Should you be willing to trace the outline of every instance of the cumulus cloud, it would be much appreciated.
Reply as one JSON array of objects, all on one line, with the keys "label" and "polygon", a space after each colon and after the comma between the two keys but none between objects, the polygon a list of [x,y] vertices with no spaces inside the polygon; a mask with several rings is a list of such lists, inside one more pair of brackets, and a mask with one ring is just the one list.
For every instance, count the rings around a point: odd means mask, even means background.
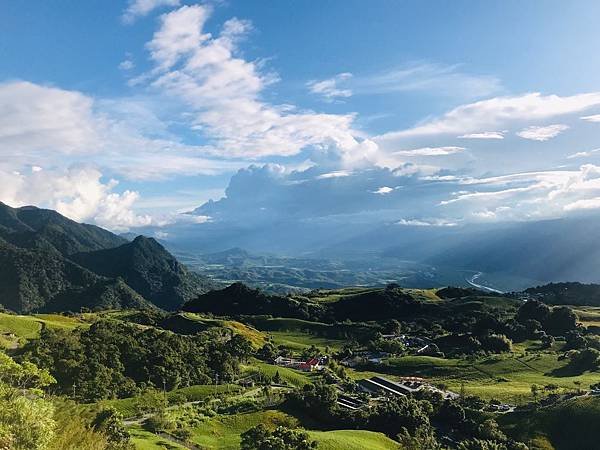
[{"label": "cumulus cloud", "polygon": [[352,74],[347,72],[338,74],[334,77],[320,81],[314,80],[308,82],[307,85],[311,93],[319,95],[330,101],[340,98],[352,97],[352,90],[348,89],[340,88],[339,85],[352,78]]},{"label": "cumulus cloud", "polygon": [[129,24],[134,22],[139,17],[145,16],[154,10],[161,7],[171,7],[180,5],[180,0],[129,0],[128,5],[122,16],[122,21]]},{"label": "cumulus cloud", "polygon": [[504,139],[504,131],[483,131],[485,132],[467,134],[459,136],[459,138],[464,139],[493,139],[500,140]]},{"label": "cumulus cloud", "polygon": [[531,126],[524,129],[516,133],[516,135],[525,139],[543,142],[552,139],[560,134],[565,130],[569,129],[569,126],[562,124],[553,124],[555,125],[541,126]]},{"label": "cumulus cloud", "polygon": [[140,226],[150,225],[153,219],[149,216],[136,214],[131,209],[138,196],[137,192],[126,190],[120,193],[114,191],[118,183],[114,180],[103,181],[101,173],[96,169],[88,167],[73,167],[69,169],[52,171],[42,170],[33,171],[29,174],[13,173],[0,173],[3,181],[0,185],[0,200],[12,206],[22,206],[31,204],[51,208],[74,220],[90,222],[118,231]]},{"label": "cumulus cloud", "polygon": [[373,144],[352,128],[353,114],[340,115],[301,111],[291,105],[274,105],[261,100],[261,94],[265,87],[277,81],[277,76],[263,71],[263,66],[260,61],[248,61],[239,56],[239,44],[252,28],[249,22],[233,18],[224,23],[219,34],[214,36],[203,32],[204,25],[210,14],[210,8],[200,5],[182,7],[161,17],[160,27],[147,45],[156,68],[145,77],[153,87],[182,102],[189,111],[192,128],[214,143],[214,154],[225,157],[259,158],[271,155],[288,156],[295,155],[308,146],[323,148],[335,148],[349,156],[348,160],[360,158]]},{"label": "cumulus cloud", "polygon": [[433,119],[408,129],[386,133],[376,138],[377,142],[394,140],[402,138],[435,136],[448,134],[463,135],[482,133],[486,130],[493,129],[507,124],[527,122],[555,117],[579,112],[594,106],[600,105],[600,91],[570,96],[544,95],[537,93],[530,93],[519,96],[503,97],[498,97],[464,105],[455,108],[438,118]]},{"label": "cumulus cloud", "polygon": [[443,147],[428,147],[416,149],[398,151],[394,152],[395,155],[406,156],[443,156],[450,155],[463,152],[465,149],[464,147],[450,146],[445,146]]}]

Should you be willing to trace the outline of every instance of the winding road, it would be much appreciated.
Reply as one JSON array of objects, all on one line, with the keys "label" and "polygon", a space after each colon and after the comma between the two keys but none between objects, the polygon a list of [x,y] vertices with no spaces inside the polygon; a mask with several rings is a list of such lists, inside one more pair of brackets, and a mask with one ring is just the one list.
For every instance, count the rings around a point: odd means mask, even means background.
[{"label": "winding road", "polygon": [[466,279],[467,283],[476,288],[486,291],[495,293],[502,294],[503,292],[499,290],[483,285],[476,283],[477,279],[481,277],[483,273],[481,272],[477,272],[477,273],[473,275],[470,279]]}]

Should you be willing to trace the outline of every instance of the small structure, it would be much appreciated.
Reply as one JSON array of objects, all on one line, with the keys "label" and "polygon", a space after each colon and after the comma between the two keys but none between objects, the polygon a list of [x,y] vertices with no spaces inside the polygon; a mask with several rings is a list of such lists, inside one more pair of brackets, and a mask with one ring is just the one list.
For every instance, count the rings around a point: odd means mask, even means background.
[{"label": "small structure", "polygon": [[276,365],[284,367],[293,368],[299,368],[304,362],[300,360],[292,358],[287,358],[282,356],[278,356],[274,361]]},{"label": "small structure", "polygon": [[450,391],[442,390],[424,381],[424,379],[416,377],[406,377],[397,382],[388,379],[383,377],[376,376],[369,379],[359,380],[357,383],[362,391],[371,394],[383,394],[399,396],[403,396],[416,393],[417,391],[426,390],[440,393],[444,399],[456,399],[460,395]]},{"label": "small structure", "polygon": [[312,358],[299,364],[298,368],[303,371],[310,372],[314,370],[319,370],[323,368],[320,364],[320,360],[317,358]]}]

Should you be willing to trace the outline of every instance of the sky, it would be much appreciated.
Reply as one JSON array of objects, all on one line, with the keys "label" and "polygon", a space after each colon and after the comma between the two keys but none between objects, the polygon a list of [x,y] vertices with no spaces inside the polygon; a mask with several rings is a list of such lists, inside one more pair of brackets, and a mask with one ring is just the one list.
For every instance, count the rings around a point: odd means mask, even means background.
[{"label": "sky", "polygon": [[376,216],[413,226],[452,226],[463,223],[545,219],[595,212],[600,208],[600,42],[600,2],[547,0],[487,2],[475,1],[279,1],[275,2],[148,0],[70,2],[54,1],[0,3],[0,200],[14,207],[29,204],[52,208],[76,220],[90,222],[117,231],[213,221],[225,217],[265,214],[270,218],[301,214],[302,219],[337,215]]}]

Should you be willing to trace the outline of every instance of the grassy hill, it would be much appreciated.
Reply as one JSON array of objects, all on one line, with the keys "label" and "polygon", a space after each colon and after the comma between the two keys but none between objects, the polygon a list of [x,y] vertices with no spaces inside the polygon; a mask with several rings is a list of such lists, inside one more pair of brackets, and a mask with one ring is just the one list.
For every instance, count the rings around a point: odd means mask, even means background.
[{"label": "grassy hill", "polygon": [[598,448],[600,440],[600,430],[597,425],[600,420],[600,397],[585,397],[573,399],[551,407],[507,415],[501,418],[500,422],[510,427],[511,433],[525,442],[530,443],[531,450],[590,450]]},{"label": "grassy hill", "polygon": [[366,449],[373,450],[400,450],[399,444],[380,433],[362,430],[336,430],[327,432],[319,431],[309,431],[308,433],[311,438],[318,442],[318,450],[362,450]]},{"label": "grassy hill", "polygon": [[531,386],[535,384],[541,387],[548,385],[556,385],[558,389],[567,392],[581,388],[585,389],[599,380],[598,372],[586,372],[577,375],[563,376],[561,371],[567,362],[558,360],[558,355],[538,353],[524,356],[518,354],[487,357],[471,361],[464,359],[447,359],[423,356],[409,356],[390,359],[386,364],[369,366],[364,370],[350,370],[350,374],[354,379],[367,378],[376,373],[382,373],[392,377],[411,376],[418,376],[427,378],[434,383],[446,385],[457,393],[464,385],[466,395],[476,395],[485,399],[496,399],[516,403],[523,403],[532,400]]},{"label": "grassy hill", "polygon": [[14,348],[24,344],[27,340],[37,338],[43,326],[56,329],[73,329],[80,326],[89,326],[88,322],[82,318],[78,317],[69,317],[56,314],[16,315],[0,313],[0,346],[4,348]]},{"label": "grassy hill", "polygon": [[[206,421],[200,426],[194,429],[191,441],[204,449],[239,450],[240,434],[261,423],[273,427],[281,425],[296,427],[300,424],[294,417],[277,410],[267,410],[258,412],[219,416]],[[318,443],[318,450],[338,450],[342,449],[355,450],[396,450],[400,448],[398,444],[380,433],[358,430],[336,430],[334,431],[309,431],[309,436]],[[136,449],[141,450],[151,450],[163,448],[166,440],[134,426],[132,432]],[[173,449],[180,448],[173,445]]]}]

